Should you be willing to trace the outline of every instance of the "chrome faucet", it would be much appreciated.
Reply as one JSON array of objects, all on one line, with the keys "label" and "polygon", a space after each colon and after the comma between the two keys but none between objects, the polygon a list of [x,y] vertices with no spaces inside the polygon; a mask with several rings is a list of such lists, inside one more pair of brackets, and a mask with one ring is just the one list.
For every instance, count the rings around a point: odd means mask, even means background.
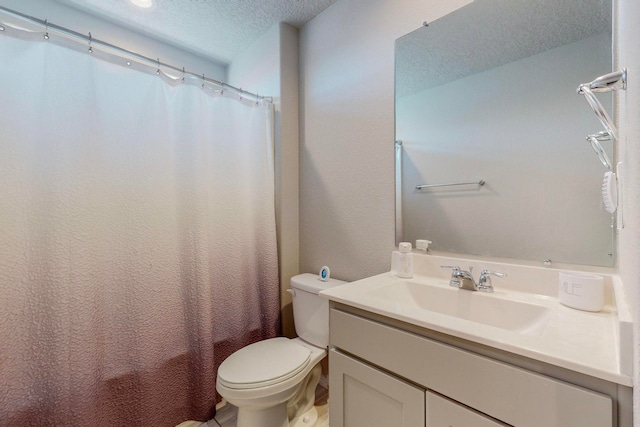
[{"label": "chrome faucet", "polygon": [[470,271],[466,271],[461,269],[457,266],[441,266],[441,268],[451,268],[452,270],[450,282],[449,281],[450,286],[457,287],[461,289],[472,290],[476,290],[477,286],[474,279],[472,275],[472,267],[470,267]]},{"label": "chrome faucet", "polygon": [[495,290],[492,285],[491,276],[502,277],[507,277],[505,273],[494,272],[484,269],[481,272],[478,282],[476,282],[472,274],[473,267],[469,267],[469,271],[462,270],[457,266],[441,266],[441,268],[448,268],[452,269],[451,278],[449,284],[454,287],[467,290],[487,292],[491,293]]}]

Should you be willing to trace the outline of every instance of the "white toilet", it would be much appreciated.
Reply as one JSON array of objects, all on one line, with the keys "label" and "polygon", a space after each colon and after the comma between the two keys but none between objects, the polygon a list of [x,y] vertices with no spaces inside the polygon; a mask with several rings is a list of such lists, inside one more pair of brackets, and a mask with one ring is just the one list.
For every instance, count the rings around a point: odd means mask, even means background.
[{"label": "white toilet", "polygon": [[322,281],[314,274],[302,274],[292,277],[291,282],[293,301],[294,322],[299,338],[291,339],[281,337],[269,339],[249,345],[232,354],[219,367],[216,384],[217,391],[225,400],[238,408],[237,427],[288,427],[313,426],[318,417],[314,407],[315,389],[321,376],[321,366],[319,362],[325,357],[329,339],[328,310],[328,301],[317,294],[323,290],[346,282],[333,279]]}]

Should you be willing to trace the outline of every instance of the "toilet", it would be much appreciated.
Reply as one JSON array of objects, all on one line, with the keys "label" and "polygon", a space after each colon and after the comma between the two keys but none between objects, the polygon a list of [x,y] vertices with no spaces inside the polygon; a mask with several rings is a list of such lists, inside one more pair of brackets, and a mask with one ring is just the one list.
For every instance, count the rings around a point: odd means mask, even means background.
[{"label": "toilet", "polygon": [[237,427],[292,427],[313,426],[317,419],[317,413],[314,407],[315,391],[322,372],[320,361],[326,356],[329,337],[329,316],[328,301],[317,294],[322,290],[345,283],[337,279],[320,280],[316,274],[301,274],[293,277],[289,291],[293,297],[293,307],[294,321],[298,338],[290,339],[282,337],[269,339],[252,344],[237,351],[223,361],[218,370],[216,389],[225,400],[238,408]]}]

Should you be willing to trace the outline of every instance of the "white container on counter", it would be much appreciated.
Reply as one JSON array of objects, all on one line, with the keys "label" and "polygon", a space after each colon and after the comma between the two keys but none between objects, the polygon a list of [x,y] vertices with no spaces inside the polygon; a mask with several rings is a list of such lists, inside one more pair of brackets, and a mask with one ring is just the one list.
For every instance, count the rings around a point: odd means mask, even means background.
[{"label": "white container on counter", "polygon": [[572,272],[559,272],[560,287],[559,292],[559,299],[564,305],[581,310],[596,312],[601,311],[604,305],[604,280],[602,276],[588,273]]}]

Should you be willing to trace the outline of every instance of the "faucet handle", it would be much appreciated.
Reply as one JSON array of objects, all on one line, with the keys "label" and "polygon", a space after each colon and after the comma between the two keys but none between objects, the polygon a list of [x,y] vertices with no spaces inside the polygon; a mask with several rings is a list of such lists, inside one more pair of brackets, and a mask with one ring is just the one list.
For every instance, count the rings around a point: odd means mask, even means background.
[{"label": "faucet handle", "polygon": [[484,268],[481,272],[481,276],[490,276],[492,275],[498,277],[507,277],[507,273],[495,272],[485,269]]},{"label": "faucet handle", "polygon": [[491,276],[502,277],[500,278],[507,277],[506,273],[495,272],[485,269],[481,271],[481,272],[477,287],[477,289],[480,291],[493,293],[494,289],[492,285]]},{"label": "faucet handle", "polygon": [[459,288],[461,285],[460,281],[461,271],[462,271],[459,266],[439,266],[442,268],[448,269],[452,269],[451,278],[449,284],[450,286]]}]

